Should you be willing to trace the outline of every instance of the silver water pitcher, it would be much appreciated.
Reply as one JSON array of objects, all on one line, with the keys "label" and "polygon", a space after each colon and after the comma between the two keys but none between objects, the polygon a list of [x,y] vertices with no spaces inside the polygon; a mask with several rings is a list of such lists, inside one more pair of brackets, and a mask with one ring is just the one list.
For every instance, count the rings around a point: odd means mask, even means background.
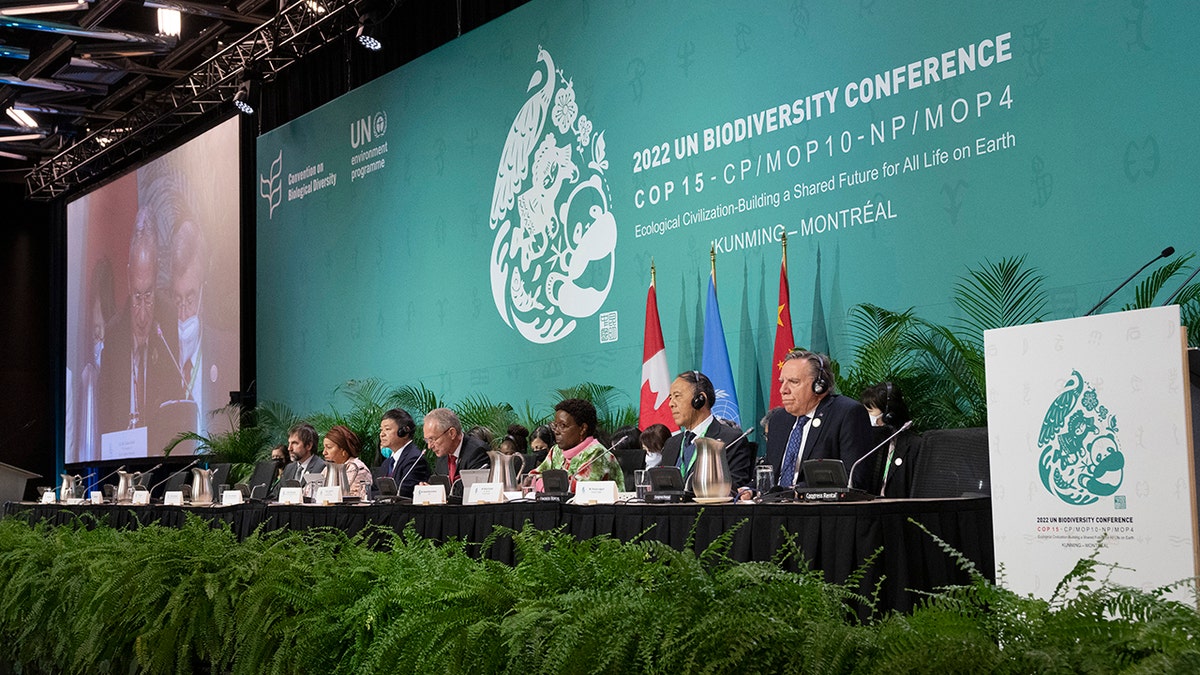
[{"label": "silver water pitcher", "polygon": [[115,496],[116,503],[128,503],[132,501],[134,487],[142,476],[141,472],[134,472],[118,471],[118,484]]},{"label": "silver water pitcher", "polygon": [[326,476],[324,486],[329,487],[335,486],[339,487],[343,496],[349,496],[351,493],[351,487],[345,464],[336,464],[331,462],[326,464]]},{"label": "silver water pitcher", "polygon": [[64,501],[68,499],[76,499],[82,497],[82,492],[84,488],[81,476],[65,474],[61,474],[62,480],[59,493],[59,498]]},{"label": "silver water pitcher", "polygon": [[494,450],[487,452],[490,462],[490,468],[487,483],[503,483],[503,491],[516,491],[521,489],[519,479],[524,467],[524,456],[520,454],[507,455]]},{"label": "silver water pitcher", "polygon": [[695,439],[696,454],[691,474],[691,488],[697,498],[712,499],[729,497],[732,493],[732,482],[724,442],[719,440],[701,437]]},{"label": "silver water pitcher", "polygon": [[194,505],[209,505],[213,503],[214,499],[214,486],[213,479],[217,469],[210,469],[192,468],[193,477],[191,489],[191,503]]}]

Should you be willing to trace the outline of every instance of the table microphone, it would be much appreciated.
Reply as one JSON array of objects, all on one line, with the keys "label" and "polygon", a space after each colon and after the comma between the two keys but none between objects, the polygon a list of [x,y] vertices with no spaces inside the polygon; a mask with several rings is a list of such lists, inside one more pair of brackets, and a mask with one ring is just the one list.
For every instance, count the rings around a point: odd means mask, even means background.
[{"label": "table microphone", "polygon": [[91,492],[92,488],[96,486],[101,485],[104,481],[122,471],[126,467],[122,465],[117,468],[117,469],[103,477],[93,482],[88,484],[88,492]]},{"label": "table microphone", "polygon": [[570,477],[572,479],[576,478],[582,471],[598,459],[608,454],[613,454],[612,452],[620,441],[620,439],[602,453],[597,455],[586,462],[576,470],[571,472]]},{"label": "table microphone", "polygon": [[847,477],[847,488],[850,489],[852,485],[852,479],[855,469],[865,460],[881,448],[888,444],[901,433],[909,428],[913,425],[913,421],[909,420],[893,433],[853,463]]},{"label": "table microphone", "polygon": [[1176,298],[1188,285],[1200,272],[1200,267],[1196,267],[1198,268],[1189,275],[1185,280],[1166,300],[1161,306],[1169,306],[1174,302]]},{"label": "table microphone", "polygon": [[1169,257],[1174,254],[1175,250],[1172,246],[1168,246],[1156,257],[1142,266],[1086,313],[1084,316],[1089,316],[1093,314],[1101,308],[1105,304],[1120,290],[1153,263],[1163,258]]},{"label": "table microphone", "polygon": [[175,476],[189,469],[197,464],[200,460],[200,458],[196,458],[188,465],[170,474],[163,480],[151,487],[149,490],[152,494],[152,491],[163,485]]}]

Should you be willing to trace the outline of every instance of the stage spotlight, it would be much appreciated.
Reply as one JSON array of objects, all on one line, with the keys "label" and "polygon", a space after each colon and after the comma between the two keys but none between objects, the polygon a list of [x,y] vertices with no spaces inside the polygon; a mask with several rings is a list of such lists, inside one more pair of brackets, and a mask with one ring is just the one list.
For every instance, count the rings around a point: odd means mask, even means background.
[{"label": "stage spotlight", "polygon": [[362,46],[371,51],[380,51],[383,45],[381,41],[372,34],[376,32],[373,26],[368,26],[365,17],[360,21],[356,34],[356,38]]},{"label": "stage spotlight", "polygon": [[251,84],[249,80],[244,80],[239,86],[237,91],[234,96],[233,101],[234,106],[242,113],[248,115],[254,114],[255,110],[251,102]]}]

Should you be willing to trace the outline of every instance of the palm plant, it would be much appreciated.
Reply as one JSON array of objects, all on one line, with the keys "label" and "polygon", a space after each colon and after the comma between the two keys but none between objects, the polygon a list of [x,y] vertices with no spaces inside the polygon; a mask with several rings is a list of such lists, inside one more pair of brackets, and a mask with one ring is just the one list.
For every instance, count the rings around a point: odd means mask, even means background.
[{"label": "palm plant", "polygon": [[[1155,306],[1158,301],[1158,296],[1168,282],[1192,269],[1188,264],[1194,257],[1193,252],[1169,260],[1160,266],[1136,286],[1134,302],[1123,305],[1122,310],[1142,309]],[[1191,282],[1189,277],[1184,286],[1176,291],[1172,302],[1180,306],[1183,325],[1187,328],[1189,347],[1200,347],[1200,282]]]},{"label": "palm plant", "polygon": [[512,406],[505,402],[497,403],[492,401],[487,397],[481,394],[473,394],[458,402],[454,408],[461,421],[464,431],[476,426],[481,426],[491,431],[494,438],[501,438],[506,434],[509,425],[517,422],[517,416]]},{"label": "palm plant", "polygon": [[983,334],[986,330],[1040,321],[1045,318],[1046,297],[1043,276],[1026,267],[1024,257],[1003,259],[996,263],[985,261],[979,269],[970,269],[954,286],[953,299],[960,315],[948,326],[916,317],[911,309],[898,313],[871,305],[858,305],[851,310],[851,336],[855,343],[855,364],[839,382],[845,392],[858,393],[865,387],[887,379],[900,384],[919,428],[950,428],[984,426],[987,420]]},{"label": "palm plant", "polygon": [[254,463],[268,457],[271,438],[261,426],[237,426],[237,421],[242,418],[243,410],[241,406],[231,405],[214,411],[213,415],[227,415],[231,431],[206,435],[190,431],[184,431],[177,434],[163,450],[164,455],[168,455],[182,443],[190,441],[195,442],[196,455],[204,455],[212,462],[231,463],[229,479],[230,483],[240,482],[248,477],[253,469]]}]

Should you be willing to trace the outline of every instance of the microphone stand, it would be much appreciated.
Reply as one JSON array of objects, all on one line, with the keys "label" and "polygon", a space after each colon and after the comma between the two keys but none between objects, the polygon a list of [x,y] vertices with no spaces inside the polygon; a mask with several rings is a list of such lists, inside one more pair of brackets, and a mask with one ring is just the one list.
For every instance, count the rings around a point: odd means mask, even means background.
[{"label": "microphone stand", "polygon": [[196,458],[191,463],[180,469],[170,474],[164,479],[150,488],[148,489],[151,493],[156,489],[169,481],[173,477],[186,471],[196,465],[200,460],[200,458]]},{"label": "microphone stand", "polygon": [[854,470],[865,460],[881,448],[888,444],[899,435],[903,432],[907,430],[913,425],[913,421],[909,420],[879,444],[866,453],[852,464],[847,479],[847,489],[851,489]]},{"label": "microphone stand", "polygon": [[92,488],[103,484],[103,480],[104,481],[122,471],[126,467],[122,465],[115,470],[103,477],[93,482],[89,483],[88,488],[88,492],[91,492]]},{"label": "microphone stand", "polygon": [[1165,249],[1156,257],[1142,266],[1087,312],[1084,316],[1091,316],[1104,305],[1120,290],[1149,266],[1160,259],[1168,257],[1174,254],[1175,249],[1169,246]]}]

